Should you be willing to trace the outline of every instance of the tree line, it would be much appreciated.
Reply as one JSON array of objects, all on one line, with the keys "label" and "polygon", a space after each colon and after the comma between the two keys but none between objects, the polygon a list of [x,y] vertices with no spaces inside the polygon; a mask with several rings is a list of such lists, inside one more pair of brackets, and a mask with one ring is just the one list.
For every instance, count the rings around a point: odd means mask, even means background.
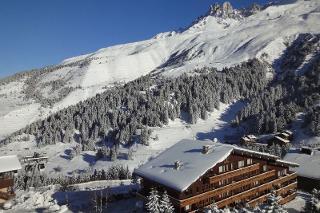
[{"label": "tree line", "polygon": [[14,136],[24,133],[34,135],[39,146],[61,142],[69,143],[74,140],[81,144],[82,150],[93,150],[97,142],[104,143],[109,143],[117,148],[120,144],[129,145],[135,142],[140,142],[146,145],[151,133],[148,127],[162,126],[168,124],[169,120],[181,117],[181,111],[186,112],[188,116],[187,121],[191,123],[195,123],[200,119],[206,119],[208,115],[207,113],[219,108],[220,102],[228,104],[237,99],[245,98],[247,99],[256,94],[260,93],[266,86],[268,81],[266,77],[267,65],[256,59],[254,59],[234,67],[226,68],[221,71],[211,68],[205,68],[196,71],[198,74],[190,76],[186,74],[176,78],[171,78],[153,77],[149,75],[145,76],[121,86],[117,86],[97,95],[94,97],[62,110],[52,115],[45,119],[33,123],[21,130],[16,132],[0,143],[4,144],[9,143]]},{"label": "tree line", "polygon": [[264,91],[248,99],[248,105],[240,111],[233,122],[237,125],[244,124],[247,133],[274,133],[287,127],[296,118],[296,114],[300,112],[305,112],[305,120],[304,125],[312,135],[320,135],[320,118],[319,113],[320,93],[320,55],[316,54],[304,68],[300,73],[296,73],[296,70],[303,65],[307,55],[313,53],[314,49],[320,41],[320,35],[315,35],[305,34],[298,37],[282,58],[280,66],[282,70]]}]

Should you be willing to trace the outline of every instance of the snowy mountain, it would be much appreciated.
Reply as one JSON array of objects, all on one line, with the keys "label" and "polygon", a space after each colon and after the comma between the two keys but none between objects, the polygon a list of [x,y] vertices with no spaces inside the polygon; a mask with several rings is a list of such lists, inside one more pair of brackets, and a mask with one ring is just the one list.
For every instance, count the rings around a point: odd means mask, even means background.
[{"label": "snowy mountain", "polygon": [[320,19],[320,2],[316,0],[305,1],[300,0],[296,1],[285,1],[264,7],[260,12],[259,6],[249,10],[243,11],[233,9],[231,5],[227,3],[221,6],[213,5],[207,13],[195,21],[191,26],[180,32],[173,32],[161,33],[148,40],[105,48],[93,53],[67,59],[58,65],[28,72],[18,74],[0,81],[0,138],[9,134],[40,118],[46,117],[52,113],[66,107],[77,103],[104,91],[109,87],[136,79],[141,76],[151,73],[155,75],[163,75],[169,77],[175,77],[185,73],[192,73],[195,68],[208,67],[214,67],[220,69],[244,62],[252,58],[258,58],[272,64],[279,58],[290,43],[301,33],[320,33],[320,27],[318,23]]}]

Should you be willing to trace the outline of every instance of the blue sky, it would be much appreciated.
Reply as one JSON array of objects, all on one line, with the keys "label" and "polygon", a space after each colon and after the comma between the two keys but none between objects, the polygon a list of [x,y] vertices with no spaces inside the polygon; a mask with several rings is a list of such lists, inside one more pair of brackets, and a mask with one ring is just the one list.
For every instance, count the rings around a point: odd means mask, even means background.
[{"label": "blue sky", "polygon": [[[115,44],[124,43],[147,39],[160,32],[174,30],[188,25],[197,17],[205,13],[208,9],[210,4],[224,2],[219,0],[0,0],[0,78],[21,71],[59,63],[64,59],[70,57],[92,52],[104,47],[110,46]],[[255,1],[245,0],[229,0],[236,8],[245,7],[255,2],[263,4],[268,0],[259,0]]]}]

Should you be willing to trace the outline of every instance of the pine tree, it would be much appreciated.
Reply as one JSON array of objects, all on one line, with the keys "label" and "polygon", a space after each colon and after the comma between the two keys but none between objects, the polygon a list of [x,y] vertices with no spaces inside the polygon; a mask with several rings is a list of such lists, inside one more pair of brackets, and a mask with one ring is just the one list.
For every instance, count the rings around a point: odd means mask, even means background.
[{"label": "pine tree", "polygon": [[160,212],[163,213],[173,213],[174,211],[174,207],[172,205],[168,195],[166,191],[164,191],[164,193],[162,195],[160,202]]},{"label": "pine tree", "polygon": [[312,190],[310,201],[306,204],[305,208],[305,212],[316,213],[320,213],[320,189],[319,191],[315,189],[313,189],[313,192]]},{"label": "pine tree", "polygon": [[161,211],[160,212],[159,198],[160,198],[157,190],[153,188],[152,188],[150,192],[149,196],[147,196],[147,200],[146,207],[148,212],[151,213],[160,213]]},{"label": "pine tree", "polygon": [[287,211],[283,209],[283,208],[279,203],[279,197],[277,196],[275,191],[272,191],[270,195],[268,196],[267,205],[263,208],[264,212],[269,213],[287,213]]},{"label": "pine tree", "polygon": [[113,161],[117,160],[118,154],[117,156],[117,151],[115,146],[114,145],[110,151],[110,157],[111,161]]},{"label": "pine tree", "polygon": [[253,209],[253,213],[261,213],[262,211],[259,206],[257,206]]},{"label": "pine tree", "polygon": [[220,213],[221,212],[218,207],[215,201],[213,200],[212,204],[209,206],[209,208],[211,211],[211,213]]},{"label": "pine tree", "polygon": [[245,205],[246,206],[242,208],[240,212],[243,213],[252,213],[253,212],[251,208],[247,202]]}]

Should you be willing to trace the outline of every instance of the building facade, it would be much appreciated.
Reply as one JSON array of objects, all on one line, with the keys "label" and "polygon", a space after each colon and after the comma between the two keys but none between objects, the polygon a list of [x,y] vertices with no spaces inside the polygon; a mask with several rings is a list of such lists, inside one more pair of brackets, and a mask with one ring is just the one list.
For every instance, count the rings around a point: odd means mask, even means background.
[{"label": "building facade", "polygon": [[[266,201],[269,194],[274,190],[281,197],[280,204],[286,203],[294,199],[296,195],[297,183],[297,175],[289,170],[289,166],[299,166],[296,164],[280,160],[278,157],[264,153],[255,152],[234,146],[222,144],[210,144],[210,142],[205,142],[184,140],[178,143],[155,159],[135,170],[134,174],[141,177],[141,190],[138,195],[144,199],[148,194],[151,188],[155,188],[160,191],[167,191],[177,212],[191,212],[200,210],[211,204],[214,200],[219,208],[248,204],[253,207]],[[175,163],[171,165],[168,162],[178,158],[179,162],[179,167]],[[156,168],[160,172],[154,172]],[[183,154],[188,155],[183,158]],[[199,170],[198,166],[203,166]]]},{"label": "building facade", "polygon": [[14,176],[21,167],[21,165],[17,156],[1,156],[0,159],[0,206],[8,200],[14,197],[15,196],[13,188],[14,186]]}]

